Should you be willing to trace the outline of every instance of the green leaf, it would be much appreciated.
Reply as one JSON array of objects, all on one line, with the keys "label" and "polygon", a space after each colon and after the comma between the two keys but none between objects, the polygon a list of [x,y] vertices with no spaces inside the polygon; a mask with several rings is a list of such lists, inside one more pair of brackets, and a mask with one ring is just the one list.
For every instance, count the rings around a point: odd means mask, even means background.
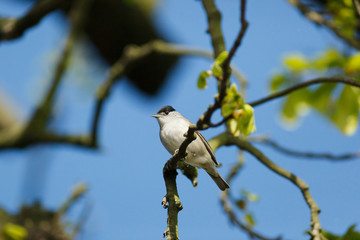
[{"label": "green leaf", "polygon": [[360,233],[355,231],[355,229],[356,225],[351,225],[343,236],[339,236],[329,232],[323,231],[322,230],[322,235],[324,236],[329,240],[360,240]]},{"label": "green leaf", "polygon": [[297,73],[299,73],[303,71],[304,69],[308,67],[308,63],[306,58],[299,54],[294,54],[287,56],[284,60],[284,65],[289,69]]},{"label": "green leaf", "polygon": [[212,66],[212,74],[216,77],[221,77],[223,75],[223,71],[221,65],[215,62]]},{"label": "green leaf", "polygon": [[308,98],[310,93],[308,89],[302,89],[289,94],[289,95],[286,99],[283,105],[282,110],[282,116],[287,122],[292,123],[296,121],[299,115],[303,115],[306,111],[308,108]]},{"label": "green leaf", "polygon": [[353,87],[347,85],[344,88],[337,102],[336,108],[334,112],[331,117],[332,122],[346,135],[350,135],[354,134],[357,128],[359,111],[359,103],[358,98],[359,94],[359,90]]},{"label": "green leaf", "polygon": [[270,89],[271,91],[275,91],[279,89],[286,81],[286,77],[284,75],[280,74],[278,74],[274,75],[271,79],[270,84]]},{"label": "green leaf", "polygon": [[205,89],[207,86],[207,78],[211,76],[210,75],[207,71],[202,71],[199,76],[198,79],[197,83],[197,87],[200,89]]},{"label": "green leaf", "polygon": [[350,226],[346,233],[344,234],[343,239],[344,240],[360,240],[360,233],[355,231],[355,229],[356,225],[354,224],[355,225]]},{"label": "green leaf", "polygon": [[243,110],[243,114],[238,120],[238,128],[240,132],[246,136],[251,135],[249,134],[256,130],[255,124],[254,111],[252,107],[248,104],[245,104]]},{"label": "green leaf", "polygon": [[215,64],[221,65],[225,61],[229,54],[227,51],[222,51],[224,52],[221,52],[215,60]]},{"label": "green leaf", "polygon": [[327,50],[322,54],[314,60],[312,62],[310,65],[311,66],[316,70],[323,71],[327,70],[330,68],[342,68],[344,64],[345,60],[345,59],[337,50],[333,48],[330,48]]},{"label": "green leaf", "polygon": [[231,133],[235,136],[239,136],[240,135],[240,131],[238,127],[238,123],[237,120],[233,119],[230,119],[229,122],[229,129]]},{"label": "green leaf", "polygon": [[229,116],[235,111],[236,107],[236,105],[234,104],[229,103],[225,103],[222,105],[221,112],[222,110],[222,115],[225,117]]},{"label": "green leaf", "polygon": [[247,222],[248,226],[253,227],[256,223],[254,218],[252,214],[251,213],[247,213],[244,217],[245,221]]},{"label": "green leaf", "polygon": [[240,94],[237,90],[237,88],[235,84],[232,84],[232,86],[226,90],[226,95],[223,100],[221,111],[223,116],[226,117],[231,115],[236,109],[240,109],[242,108],[244,103],[243,99]]},{"label": "green leaf", "polygon": [[2,235],[4,236],[6,240],[22,240],[26,238],[28,234],[26,229],[23,227],[22,226],[11,223],[6,223],[3,227],[2,231]]},{"label": "green leaf", "polygon": [[337,85],[336,83],[324,83],[326,84],[321,84],[317,89],[309,94],[308,102],[307,103],[313,107],[318,111],[323,114],[326,114],[331,109],[334,104],[334,102],[331,96]]},{"label": "green leaf", "polygon": [[255,202],[259,200],[259,196],[256,194],[250,192],[246,190],[242,190],[242,195],[245,196],[247,200],[251,202]]},{"label": "green leaf", "polygon": [[344,70],[346,74],[350,75],[354,75],[356,73],[360,73],[360,51],[349,58],[347,62],[345,63]]}]

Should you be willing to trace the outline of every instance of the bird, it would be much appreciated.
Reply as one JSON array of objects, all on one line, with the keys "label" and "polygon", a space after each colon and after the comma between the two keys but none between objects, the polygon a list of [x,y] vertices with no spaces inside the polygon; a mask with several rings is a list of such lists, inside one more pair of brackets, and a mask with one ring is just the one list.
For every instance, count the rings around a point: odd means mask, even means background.
[{"label": "bird", "polygon": [[[181,114],[175,110],[172,106],[167,105],[159,109],[158,113],[151,116],[157,119],[160,127],[160,139],[163,145],[172,156],[180,147],[185,138],[184,134],[187,132],[189,127],[192,123]],[[215,167],[219,165],[211,147],[207,141],[199,131],[195,131],[197,138],[188,145],[187,150],[187,154],[184,160],[185,163],[195,167],[202,168],[207,172],[217,185],[219,189],[223,191],[229,188],[229,184],[224,180]]]}]

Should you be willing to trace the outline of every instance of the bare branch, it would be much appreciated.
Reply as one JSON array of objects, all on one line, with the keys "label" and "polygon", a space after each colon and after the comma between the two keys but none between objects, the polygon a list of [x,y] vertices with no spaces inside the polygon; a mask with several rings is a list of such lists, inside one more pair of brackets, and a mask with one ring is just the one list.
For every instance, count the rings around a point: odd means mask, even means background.
[{"label": "bare branch", "polygon": [[35,3],[32,7],[23,17],[16,19],[1,19],[0,30],[0,41],[11,40],[21,37],[26,30],[34,26],[40,22],[40,20],[48,14],[64,6],[65,1],[61,0],[40,0]]},{"label": "bare branch", "polygon": [[304,152],[298,151],[287,148],[282,146],[274,141],[270,139],[257,139],[259,140],[254,140],[254,142],[265,144],[280,152],[291,156],[304,158],[313,159],[323,159],[332,161],[337,162],[342,162],[346,160],[352,160],[358,158],[360,158],[360,152],[341,154],[343,155],[336,155],[328,153],[324,153]]},{"label": "bare branch", "polygon": [[214,0],[202,0],[202,3],[207,15],[208,28],[207,32],[210,34],[215,56],[213,57],[216,58],[221,52],[225,51],[225,44],[221,28],[221,14],[217,8],[215,4]]},{"label": "bare branch", "polygon": [[360,17],[360,4],[358,0],[353,0],[352,3],[353,1],[353,5],[357,16]]},{"label": "bare branch", "polygon": [[[46,124],[47,121],[51,113],[55,96],[59,88],[60,81],[62,80],[64,74],[67,69],[75,43],[75,42],[79,35],[91,4],[91,0],[77,0],[74,5],[70,13],[70,17],[72,24],[68,38],[62,52],[55,69],[54,74],[52,78],[50,87],[47,92],[44,98],[33,114],[32,118],[29,122],[28,127],[29,129],[33,129],[35,124],[41,125],[34,128],[45,128],[40,124]],[[39,120],[42,119],[42,121]]]},{"label": "bare branch", "polygon": [[228,198],[228,191],[230,190],[227,190],[222,193],[221,198],[220,200],[223,207],[223,209],[225,212],[229,217],[232,223],[236,224],[239,228],[246,232],[249,236],[249,238],[253,239],[264,240],[280,240],[283,238],[279,237],[275,238],[271,238],[265,237],[260,234],[256,232],[245,224],[240,221],[237,217],[235,213],[232,209],[231,205]]},{"label": "bare branch", "polygon": [[248,152],[258,159],[262,163],[272,171],[281,176],[287,179],[296,185],[300,190],[307,204],[310,209],[311,215],[311,222],[310,224],[311,228],[308,232],[312,240],[321,240],[325,239],[321,233],[322,229],[320,224],[319,217],[320,209],[314,200],[310,192],[307,184],[297,176],[275,164],[260,151],[251,144],[245,140],[240,138],[235,137],[229,133],[223,133],[216,137],[221,140],[224,145],[235,145],[239,147],[239,148]]},{"label": "bare branch", "polygon": [[303,4],[298,0],[288,0],[288,2],[294,6],[306,17],[311,21],[317,23],[315,24],[323,25],[329,28],[336,35],[343,40],[349,45],[357,49],[360,49],[360,42],[357,40],[349,37],[342,33],[340,29],[331,21],[324,19],[322,15],[317,12],[310,10],[307,6]]},{"label": "bare branch", "polygon": [[307,87],[311,85],[322,83],[342,83],[356,87],[360,87],[360,83],[354,80],[349,79],[345,78],[340,78],[336,77],[332,78],[328,78],[324,77],[325,78],[319,78],[303,82],[278,92],[276,92],[266,97],[249,103],[252,107],[254,107],[262,104],[275,99],[285,96],[290,93],[299,89]]},{"label": "bare branch", "polygon": [[[240,17],[241,27],[240,31],[231,49],[227,58],[224,62],[224,67],[227,68],[229,67],[231,60],[233,57],[235,53],[241,44],[244,37],[249,24],[245,18],[246,8],[246,0],[241,0],[241,13]],[[225,76],[224,79],[226,79]]]},{"label": "bare branch", "polygon": [[[282,237],[272,238],[267,238],[256,232],[250,227],[249,227],[238,218],[235,213],[233,209],[230,201],[229,196],[230,189],[225,190],[227,191],[222,192],[220,199],[224,211],[228,216],[231,222],[237,225],[239,228],[247,233],[251,239],[268,240],[280,240],[281,238]],[[229,184],[233,178],[238,174],[240,169],[242,169],[243,163],[243,157],[241,157],[237,163],[232,167],[230,172],[226,180]],[[211,140],[213,141],[218,137],[216,137]]]},{"label": "bare branch", "polygon": [[[24,126],[15,126],[0,132],[0,135],[3,135],[5,140],[0,141],[0,149],[17,148],[21,148],[40,143],[64,143],[88,147],[89,147],[88,137],[78,136],[64,136],[58,135],[46,129],[50,116],[52,112],[54,99],[63,75],[67,68],[67,62],[69,61],[74,45],[74,43],[78,35],[82,28],[83,23],[92,0],[77,0],[70,13],[72,24],[69,36],[55,70],[54,74],[52,78],[50,87],[45,96],[28,121]],[[50,3],[41,1],[41,4],[48,4]]]}]

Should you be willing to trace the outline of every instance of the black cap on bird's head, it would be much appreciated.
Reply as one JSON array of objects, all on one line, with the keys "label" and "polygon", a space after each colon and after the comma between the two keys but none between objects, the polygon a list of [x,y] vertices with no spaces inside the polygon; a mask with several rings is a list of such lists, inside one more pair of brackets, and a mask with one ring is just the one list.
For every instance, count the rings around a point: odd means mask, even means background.
[{"label": "black cap on bird's head", "polygon": [[168,115],[171,112],[175,112],[175,110],[172,106],[166,105],[168,106],[165,106],[159,109],[159,112],[158,110],[157,114],[151,116],[157,118],[159,119],[160,117]]},{"label": "black cap on bird's head", "polygon": [[159,109],[159,112],[158,110],[157,114],[164,113],[167,115],[169,112],[175,111],[175,110],[172,106],[166,105],[168,106],[165,106]]}]

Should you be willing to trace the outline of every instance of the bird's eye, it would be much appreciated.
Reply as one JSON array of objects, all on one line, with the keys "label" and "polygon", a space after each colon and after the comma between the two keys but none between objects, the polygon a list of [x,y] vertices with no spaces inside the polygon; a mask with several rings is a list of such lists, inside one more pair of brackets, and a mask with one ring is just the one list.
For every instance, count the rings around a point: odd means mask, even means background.
[{"label": "bird's eye", "polygon": [[169,111],[166,111],[165,114],[168,115],[169,113]]}]

